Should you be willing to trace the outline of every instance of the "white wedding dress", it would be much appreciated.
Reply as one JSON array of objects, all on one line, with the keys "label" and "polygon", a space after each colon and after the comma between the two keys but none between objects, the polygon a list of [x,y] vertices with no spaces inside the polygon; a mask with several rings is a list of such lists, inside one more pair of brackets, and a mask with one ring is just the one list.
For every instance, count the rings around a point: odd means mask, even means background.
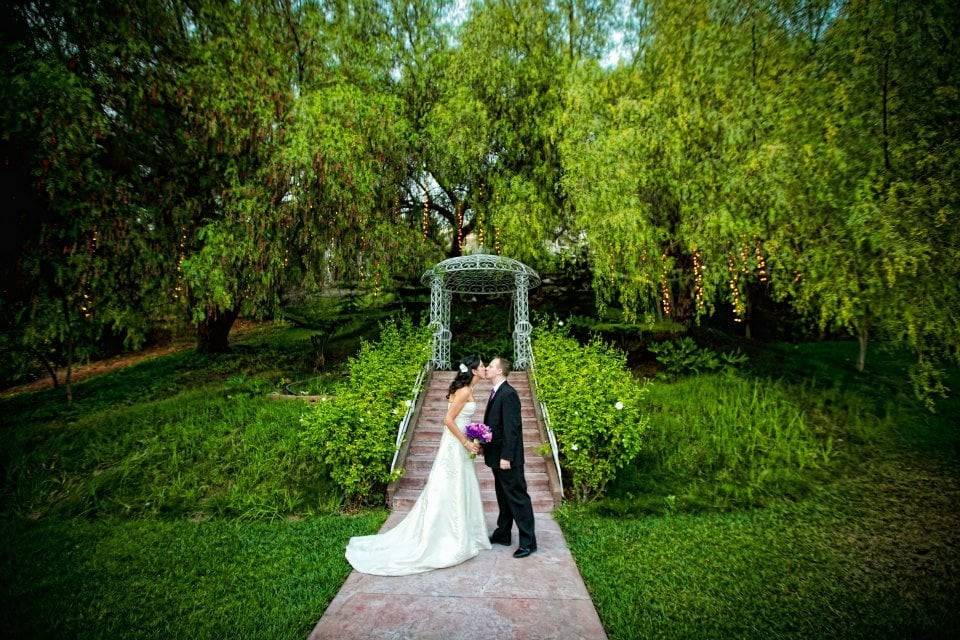
[{"label": "white wedding dress", "polygon": [[[487,532],[480,489],[474,465],[469,452],[444,425],[439,446],[425,486],[410,512],[390,530],[378,534],[351,537],[344,554],[352,566],[359,572],[381,575],[405,575],[455,565],[479,554],[480,550],[492,548]],[[454,421],[461,430],[470,422],[477,405],[477,401],[468,401]]]}]

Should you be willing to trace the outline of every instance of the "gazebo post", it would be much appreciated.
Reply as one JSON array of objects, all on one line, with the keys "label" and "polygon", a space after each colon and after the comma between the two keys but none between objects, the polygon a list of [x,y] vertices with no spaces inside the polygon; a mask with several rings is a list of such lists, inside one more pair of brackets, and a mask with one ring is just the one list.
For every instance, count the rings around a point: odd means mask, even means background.
[{"label": "gazebo post", "polygon": [[528,294],[529,280],[526,272],[521,271],[515,274],[516,286],[514,297],[515,320],[514,339],[514,345],[515,369],[520,370],[526,369],[530,364],[532,357],[531,332],[532,328],[528,316]]},{"label": "gazebo post", "polygon": [[[432,352],[432,364],[437,368],[441,369],[445,367],[443,343],[442,337],[444,331],[448,331],[444,318],[444,306],[445,299],[441,274],[433,274],[431,280],[431,292],[430,325],[433,329]],[[447,341],[447,359],[449,356],[449,341]],[[449,317],[449,301],[447,301],[447,317]]]},{"label": "gazebo post", "polygon": [[440,359],[442,364],[442,368],[447,369],[451,368],[450,351],[450,346],[452,334],[450,327],[451,320],[450,315],[452,292],[445,287],[442,289],[441,316],[442,327],[439,336]]}]

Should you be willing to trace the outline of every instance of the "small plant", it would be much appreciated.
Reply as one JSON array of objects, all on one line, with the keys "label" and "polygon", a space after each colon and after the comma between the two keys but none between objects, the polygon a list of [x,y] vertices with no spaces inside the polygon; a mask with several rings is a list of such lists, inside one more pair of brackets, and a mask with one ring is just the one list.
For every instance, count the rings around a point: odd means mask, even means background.
[{"label": "small plant", "polygon": [[737,350],[731,353],[717,353],[709,349],[698,347],[691,337],[684,337],[680,339],[653,343],[647,348],[656,355],[657,361],[664,367],[660,377],[674,378],[692,373],[697,374],[724,369],[733,369],[747,361],[746,356]]},{"label": "small plant", "polygon": [[317,333],[310,336],[312,351],[312,365],[314,371],[321,371],[325,366],[326,349],[330,340],[337,331],[337,324],[332,320],[323,320],[317,323]]}]

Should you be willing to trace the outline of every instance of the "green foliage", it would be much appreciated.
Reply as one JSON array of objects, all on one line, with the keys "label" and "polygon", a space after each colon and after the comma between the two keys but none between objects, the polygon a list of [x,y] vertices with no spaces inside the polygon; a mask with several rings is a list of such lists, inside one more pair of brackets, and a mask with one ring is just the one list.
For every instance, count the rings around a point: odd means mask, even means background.
[{"label": "green foliage", "polygon": [[349,359],[347,380],[335,387],[333,397],[316,403],[301,418],[303,447],[329,469],[331,477],[339,486],[350,504],[377,503],[382,497],[378,492],[389,482],[399,477],[400,469],[390,473],[389,466],[393,455],[398,424],[412,399],[411,386],[430,354],[430,330],[425,326],[416,327],[404,317],[401,321],[384,324],[378,342],[363,342],[358,355]]},{"label": "green foliage", "polygon": [[[644,408],[650,417],[650,425],[642,454],[618,480],[617,499],[636,498],[627,502],[629,509],[661,511],[667,508],[681,510],[713,510],[766,505],[784,498],[796,499],[809,493],[814,486],[823,481],[835,454],[835,438],[841,437],[809,418],[805,410],[794,402],[786,388],[772,381],[745,379],[731,370],[689,377],[678,383],[651,383]],[[617,501],[612,501],[608,508],[617,512]],[[668,506],[670,495],[675,502]]]},{"label": "green foliage", "polygon": [[560,449],[563,469],[571,473],[574,494],[579,501],[601,497],[618,470],[635,459],[644,446],[644,434],[650,423],[643,406],[646,388],[635,381],[625,366],[625,355],[596,339],[583,347],[562,328],[540,323],[535,330],[533,345],[539,398],[547,407]]},{"label": "green foliage", "polygon": [[746,363],[747,357],[739,352],[731,353],[717,353],[707,348],[698,347],[691,337],[686,336],[678,340],[658,342],[649,345],[648,349],[656,355],[658,361],[663,367],[665,376],[672,377],[693,373],[697,374],[716,370],[722,368],[731,368]]}]

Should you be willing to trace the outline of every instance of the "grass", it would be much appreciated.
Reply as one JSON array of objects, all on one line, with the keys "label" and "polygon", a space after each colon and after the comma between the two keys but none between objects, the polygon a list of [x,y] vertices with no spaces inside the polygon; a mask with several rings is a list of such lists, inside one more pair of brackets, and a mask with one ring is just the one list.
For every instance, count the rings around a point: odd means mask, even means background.
[{"label": "grass", "polygon": [[299,417],[306,406],[298,402],[269,400],[264,395],[285,380],[312,377],[320,388],[328,387],[343,374],[343,360],[356,351],[360,338],[377,335],[376,312],[364,309],[342,317],[327,352],[328,371],[319,377],[311,370],[310,327],[268,326],[246,333],[227,354],[205,355],[189,350],[155,358],[78,383],[71,407],[55,389],[0,399],[0,460],[3,484],[0,499],[0,534],[5,542],[0,556],[0,629],[1,637],[306,638],[350,570],[342,552],[350,536],[374,533],[387,517],[383,508],[349,516],[338,511],[341,496],[314,454],[301,446]]},{"label": "grass", "polygon": [[[674,465],[685,473],[644,478],[642,466],[624,471],[610,489],[618,497],[557,510],[557,517],[610,638],[953,638],[960,629],[960,459],[958,455],[960,406],[954,397],[940,403],[937,414],[929,414],[912,399],[902,377],[909,355],[883,351],[862,374],[852,368],[855,344],[741,345],[752,352],[750,366],[742,375],[753,378],[793,407],[780,421],[803,420],[820,443],[832,436],[835,448],[827,473],[808,478],[806,489],[800,496],[787,491],[755,508],[688,509],[650,508],[672,493],[692,495],[691,468],[684,459]],[[689,420],[719,411],[716,385],[708,382],[709,376],[699,376],[657,385],[653,399],[661,405],[663,429],[686,435],[705,431]],[[727,401],[741,406],[755,402],[748,394],[731,393]],[[684,447],[666,448],[660,452],[664,461]],[[950,387],[960,388],[960,374],[952,371]],[[724,450],[715,442],[706,462]]]},{"label": "grass", "polygon": [[[649,397],[658,409],[664,474],[638,465],[617,476],[608,499],[555,512],[610,638],[947,638],[959,631],[960,519],[960,401],[955,394],[930,415],[912,399],[902,376],[910,356],[880,349],[870,352],[867,373],[854,370],[855,342],[795,344],[743,343],[751,361],[734,382],[702,375],[656,386]],[[378,327],[358,313],[342,317],[328,351],[329,370],[318,378],[310,368],[310,327],[271,326],[247,334],[228,355],[206,356],[186,350],[78,383],[75,404],[67,408],[59,391],[37,392],[0,400],[0,461],[4,467],[0,523],[0,633],[3,637],[300,638],[307,636],[350,570],[342,552],[349,537],[376,532],[388,514],[380,508],[351,515],[336,512],[337,497],[326,474],[297,447],[298,403],[268,401],[261,396],[285,379],[313,378],[321,391],[342,375],[342,360]],[[833,448],[825,473],[802,474],[803,491],[790,492],[775,483],[760,501],[717,501],[718,474],[750,439],[732,430],[718,441],[708,426],[719,414],[731,425],[753,421],[763,434],[787,424],[803,426],[799,449],[820,447],[832,436]],[[711,449],[689,457],[692,433]],[[682,495],[699,496],[705,508],[680,501]],[[960,390],[960,375],[952,371],[949,387]]]},{"label": "grass", "polygon": [[822,422],[808,417],[783,385],[770,381],[749,380],[731,371],[687,377],[675,383],[654,382],[649,385],[644,404],[650,425],[644,436],[645,443],[637,460],[619,473],[605,504],[610,511],[618,514],[656,512],[671,510],[704,511],[768,505],[784,497],[798,498],[807,494],[825,478],[835,455],[834,439],[846,436],[825,428]]},{"label": "grass", "polygon": [[190,351],[154,359],[78,384],[73,407],[67,408],[54,390],[3,400],[2,407],[10,425],[0,431],[0,454],[6,473],[1,511],[35,519],[46,516],[154,515],[229,516],[252,518],[331,512],[339,500],[314,457],[300,446],[299,419],[304,407],[300,403],[270,401],[264,395],[286,371],[303,371],[302,360],[308,353],[309,331],[270,326],[249,335],[228,354],[209,356]]},{"label": "grass", "polygon": [[351,570],[342,553],[350,536],[374,533],[387,517],[385,509],[356,516],[324,515],[299,520],[245,521],[218,518],[198,523],[185,519],[47,519],[37,522],[0,520],[0,533],[5,543],[0,555],[0,635],[7,638],[242,638],[299,639],[306,638]]}]

